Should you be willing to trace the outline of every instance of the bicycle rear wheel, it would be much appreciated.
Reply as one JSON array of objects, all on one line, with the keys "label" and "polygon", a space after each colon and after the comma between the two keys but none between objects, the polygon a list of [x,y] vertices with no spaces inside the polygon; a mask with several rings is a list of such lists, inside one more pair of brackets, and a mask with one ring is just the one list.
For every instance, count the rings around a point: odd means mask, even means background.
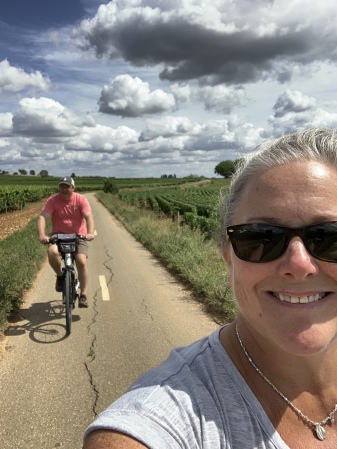
[{"label": "bicycle rear wheel", "polygon": [[63,294],[63,300],[65,304],[66,314],[66,332],[68,336],[71,332],[72,317],[73,301],[73,291],[72,274],[70,271],[66,271],[65,276]]}]

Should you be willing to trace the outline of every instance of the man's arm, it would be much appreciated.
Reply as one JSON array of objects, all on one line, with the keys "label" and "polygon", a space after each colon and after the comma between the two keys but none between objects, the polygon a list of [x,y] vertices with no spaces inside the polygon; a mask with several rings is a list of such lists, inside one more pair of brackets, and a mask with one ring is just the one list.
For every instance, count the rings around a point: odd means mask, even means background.
[{"label": "man's arm", "polygon": [[148,447],[142,444],[138,441],[124,434],[117,432],[109,430],[98,430],[91,433],[88,437],[82,449],[148,449]]},{"label": "man's arm", "polygon": [[93,212],[87,212],[83,214],[83,215],[86,222],[86,226],[87,230],[86,239],[89,240],[93,240],[94,238],[94,229],[95,231],[94,219],[92,213]]},{"label": "man's arm", "polygon": [[37,230],[39,238],[39,241],[43,244],[47,243],[49,242],[49,238],[46,234],[45,232],[46,226],[46,218],[47,220],[50,216],[51,215],[45,212],[41,212],[41,213],[38,218],[37,223]]}]

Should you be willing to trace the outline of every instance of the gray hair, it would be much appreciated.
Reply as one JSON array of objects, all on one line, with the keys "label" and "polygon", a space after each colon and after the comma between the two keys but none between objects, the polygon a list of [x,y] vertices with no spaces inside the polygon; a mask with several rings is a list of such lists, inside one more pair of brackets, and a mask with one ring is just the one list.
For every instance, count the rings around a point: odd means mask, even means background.
[{"label": "gray hair", "polygon": [[252,178],[269,168],[276,166],[298,161],[316,161],[324,164],[332,168],[337,171],[337,133],[335,130],[320,128],[309,128],[298,132],[286,135],[274,140],[270,140],[266,141],[257,147],[254,152],[242,159],[238,165],[235,173],[232,178],[229,191],[220,195],[220,211],[221,240],[223,245],[226,234],[226,227],[232,223],[233,216],[246,186]]}]

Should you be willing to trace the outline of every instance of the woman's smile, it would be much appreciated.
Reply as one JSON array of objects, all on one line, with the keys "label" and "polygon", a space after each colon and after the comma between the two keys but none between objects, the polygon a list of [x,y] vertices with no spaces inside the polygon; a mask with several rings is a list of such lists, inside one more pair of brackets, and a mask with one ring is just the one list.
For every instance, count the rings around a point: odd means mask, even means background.
[{"label": "woman's smile", "polygon": [[320,300],[327,296],[329,293],[326,292],[307,295],[295,294],[285,294],[274,292],[270,292],[273,296],[281,301],[283,301],[294,304],[300,304],[298,303],[305,304],[315,302]]}]

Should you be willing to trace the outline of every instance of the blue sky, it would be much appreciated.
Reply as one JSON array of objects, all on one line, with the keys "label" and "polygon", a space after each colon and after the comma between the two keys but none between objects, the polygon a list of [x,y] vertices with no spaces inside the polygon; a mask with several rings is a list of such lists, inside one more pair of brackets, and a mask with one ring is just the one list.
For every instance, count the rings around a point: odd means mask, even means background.
[{"label": "blue sky", "polygon": [[118,0],[102,2],[98,0],[11,0],[0,5],[0,170],[12,173],[21,169],[40,171],[46,169],[50,174],[60,176],[71,174],[125,177],[159,177],[163,174],[214,176],[214,166],[222,160],[239,158],[263,140],[300,128],[312,126],[337,127],[336,59],[337,31],[335,24],[337,5],[326,0],[316,4],[308,0],[212,0]]},{"label": "blue sky", "polygon": [[44,28],[51,26],[59,26],[71,23],[77,20],[81,17],[85,15],[85,9],[83,5],[80,1],[66,0],[30,0],[26,5],[20,0],[12,0],[9,2],[3,2],[0,8],[1,14],[1,20],[15,26],[27,27]]}]

